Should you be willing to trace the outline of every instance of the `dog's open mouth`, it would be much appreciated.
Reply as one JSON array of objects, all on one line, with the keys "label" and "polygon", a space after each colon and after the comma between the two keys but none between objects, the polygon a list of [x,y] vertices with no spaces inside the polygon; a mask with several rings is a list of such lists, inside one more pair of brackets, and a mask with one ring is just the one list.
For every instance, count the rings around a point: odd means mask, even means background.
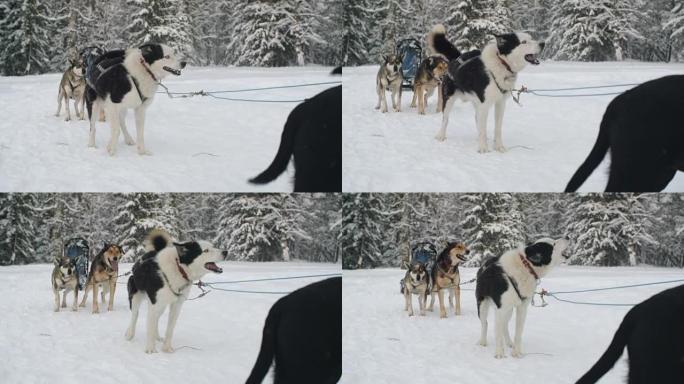
[{"label": "dog's open mouth", "polygon": [[118,271],[118,260],[111,260],[110,262],[112,270],[114,271]]},{"label": "dog's open mouth", "polygon": [[466,259],[464,255],[458,254],[457,253],[457,258],[461,260],[462,261],[466,261]]},{"label": "dog's open mouth", "polygon": [[167,66],[163,66],[163,68],[164,70],[177,76],[179,76],[181,75],[181,71]]},{"label": "dog's open mouth", "polygon": [[216,273],[221,273],[223,272],[222,268],[218,267],[214,262],[208,262],[204,264],[205,269],[212,271]]},{"label": "dog's open mouth", "polygon": [[535,54],[528,54],[524,56],[524,57],[526,61],[534,65],[539,65],[540,63],[540,62],[537,55]]}]

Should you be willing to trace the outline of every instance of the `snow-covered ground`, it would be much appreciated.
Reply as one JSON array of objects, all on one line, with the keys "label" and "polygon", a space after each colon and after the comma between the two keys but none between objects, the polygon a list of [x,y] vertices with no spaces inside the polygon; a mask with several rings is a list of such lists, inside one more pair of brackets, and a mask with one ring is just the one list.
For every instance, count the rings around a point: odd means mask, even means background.
[{"label": "snow-covered ground", "polygon": [[[93,302],[73,313],[69,308],[60,312],[53,312],[53,297],[50,284],[52,265],[0,267],[0,307],[3,311],[0,320],[0,383],[85,383],[89,382],[108,383],[241,383],[246,379],[256,359],[260,347],[263,324],[270,306],[283,295],[234,293],[214,291],[199,299],[185,302],[174,333],[174,346],[177,350],[172,354],[160,353],[148,355],[144,351],[146,304],[141,309],[135,338],[129,342],[123,338],[130,317],[125,284],[117,285],[114,310],[93,315],[89,309]],[[340,273],[340,264],[288,263],[249,263],[223,262],[224,274],[207,276],[203,281],[208,282],[317,274]],[[267,291],[291,291],[326,277],[223,285],[222,288]],[[166,314],[160,319],[160,331],[162,335],[166,326]],[[121,273],[130,270],[131,264],[121,264]],[[195,297],[200,291],[194,286],[190,297]],[[71,297],[67,297],[67,304],[72,305]],[[119,278],[120,282],[125,283],[126,278]]]},{"label": "snow-covered ground", "polygon": [[[589,153],[597,137],[599,124],[605,108],[614,96],[563,98],[540,97],[529,94],[522,95],[522,109],[509,99],[504,117],[503,140],[509,150],[505,153],[494,152],[477,154],[477,137],[473,106],[458,101],[451,113],[446,142],[439,142],[434,138],[441,124],[441,114],[435,113],[436,94],[430,99],[426,117],[417,114],[416,108],[409,108],[413,92],[405,90],[402,99],[402,112],[382,114],[373,108],[376,104],[375,79],[377,65],[343,69],[343,120],[344,190],[351,192],[381,191],[392,192],[560,192]],[[536,67],[530,66],[520,73],[517,84],[533,89],[561,88],[631,83],[637,83],[671,74],[684,74],[684,64],[662,64],[631,62],[577,63],[547,61]],[[607,182],[607,159],[585,183],[581,191],[603,191]],[[684,175],[679,172],[666,191],[684,191]],[[493,148],[493,112],[488,123],[488,137]],[[581,92],[605,93],[615,91],[602,89]]]},{"label": "snow-covered ground", "polygon": [[[286,118],[297,103],[252,103],[221,100],[205,97],[170,99],[164,94],[158,94],[147,114],[145,129],[145,144],[154,156],[138,156],[134,146],[126,146],[121,139],[116,156],[111,158],[104,150],[110,135],[109,123],[98,123],[97,149],[87,148],[89,126],[87,121],[64,122],[66,115],[64,109],[60,118],[54,116],[57,106],[57,91],[61,74],[20,77],[0,77],[0,191],[137,192],[195,192],[291,191],[293,171],[289,170],[277,180],[266,186],[253,186],[246,181],[265,169],[275,157]],[[333,81],[340,80],[329,75],[331,68],[306,67],[299,68],[187,68],[179,78],[167,78],[164,82],[172,92],[227,90]],[[297,100],[310,97],[333,85],[318,86],[218,95],[235,98]],[[130,110],[126,121],[130,133],[135,137],[134,115]]]},{"label": "snow-covered ground", "polygon": [[[344,271],[343,288],[343,383],[503,383],[518,384],[541,383],[573,383],[588,370],[604,351],[629,307],[594,306],[570,304],[547,298],[548,307],[529,309],[523,336],[523,352],[527,354],[522,359],[510,358],[510,349],[506,349],[507,358],[499,360],[494,358],[493,331],[491,314],[487,348],[477,345],[480,329],[473,291],[461,291],[462,315],[455,317],[451,311],[446,319],[440,319],[437,304],[434,312],[427,312],[427,316],[408,317],[404,310],[404,298],[399,292],[399,281],[405,272],[397,269]],[[623,268],[575,267],[561,266],[544,278],[540,286],[550,291],[574,290],[680,279],[684,278],[683,270],[645,267]],[[609,303],[638,303],[663,290],[682,283],[672,283],[644,287],[558,296],[570,300]],[[603,377],[602,384],[622,384],[627,371],[626,352],[614,369]],[[473,268],[463,268],[461,281],[471,279],[477,271]],[[419,308],[414,296],[414,311]],[[474,283],[463,287],[474,289]],[[513,321],[509,326],[513,335]]]}]

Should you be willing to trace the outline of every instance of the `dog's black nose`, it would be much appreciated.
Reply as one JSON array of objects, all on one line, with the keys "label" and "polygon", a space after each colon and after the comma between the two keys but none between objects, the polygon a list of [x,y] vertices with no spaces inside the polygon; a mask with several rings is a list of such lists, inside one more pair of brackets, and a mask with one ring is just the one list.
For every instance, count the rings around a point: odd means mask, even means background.
[{"label": "dog's black nose", "polygon": [[541,50],[543,50],[545,46],[545,42],[541,41],[543,42],[539,42],[540,51]]},{"label": "dog's black nose", "polygon": [[180,64],[181,69],[186,68],[184,67],[188,64],[184,61],[183,60]]},{"label": "dog's black nose", "polygon": [[227,251],[225,250],[221,252],[221,254],[224,258],[227,257]]},{"label": "dog's black nose", "polygon": [[465,254],[468,255],[470,252],[470,250],[466,250]]}]

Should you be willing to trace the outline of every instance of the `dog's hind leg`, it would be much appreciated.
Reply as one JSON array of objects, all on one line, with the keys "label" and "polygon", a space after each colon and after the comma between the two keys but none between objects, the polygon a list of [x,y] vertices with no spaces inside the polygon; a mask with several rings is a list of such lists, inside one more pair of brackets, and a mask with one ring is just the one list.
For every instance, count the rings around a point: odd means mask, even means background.
[{"label": "dog's hind leg", "polygon": [[146,107],[142,106],[135,109],[136,132],[137,138],[137,149],[139,155],[152,155],[152,153],[145,148],[144,137],[145,112]]},{"label": "dog's hind leg", "polygon": [[55,298],[55,305],[54,310],[55,312],[59,312],[60,308],[60,304],[59,291],[55,290],[53,290],[53,291]]},{"label": "dog's hind leg", "polygon": [[156,347],[156,343],[158,335],[158,323],[159,319],[165,308],[162,304],[150,304],[148,308],[147,323],[146,347],[145,352],[148,353],[157,353]]},{"label": "dog's hind leg", "polygon": [[504,336],[505,345],[511,348],[513,347],[513,343],[509,332],[509,327],[511,316],[512,318],[513,311],[510,311],[506,320],[505,319]]},{"label": "dog's hind leg", "polygon": [[63,95],[64,100],[65,104],[65,108],[67,113],[67,117],[66,117],[65,121],[70,121],[71,119],[70,108],[70,104],[71,96],[68,92],[64,92]]},{"label": "dog's hind leg", "polygon": [[93,303],[92,309],[92,313],[99,313],[98,296],[98,284],[94,281],[92,285]]},{"label": "dog's hind leg", "polygon": [[114,278],[109,280],[109,301],[107,311],[112,311],[113,309],[113,305],[116,287],[116,278]]},{"label": "dog's hind leg", "polygon": [[60,116],[61,109],[63,96],[63,91],[60,85],[60,88],[58,92],[58,108],[56,113],[55,116],[58,117]]},{"label": "dog's hind leg", "polygon": [[484,153],[489,152],[487,140],[487,132],[486,128],[487,124],[487,118],[490,106],[485,104],[476,103],[476,120],[478,131],[478,138],[479,146],[478,153]]},{"label": "dog's hind leg", "polygon": [[523,356],[521,344],[521,340],[528,307],[530,303],[530,299],[525,299],[521,304],[517,306],[516,311],[516,327],[514,343],[512,354],[513,357],[519,358]]},{"label": "dog's hind leg", "polygon": [[428,311],[432,312],[434,310],[435,296],[435,292],[432,290],[430,290],[430,305],[429,303]]},{"label": "dog's hind leg", "polygon": [[503,152],[507,151],[503,144],[502,139],[502,124],[505,107],[506,99],[502,99],[495,103],[495,147],[496,151]]},{"label": "dog's hind leg", "polygon": [[162,351],[168,353],[174,352],[172,345],[172,338],[175,327],[183,302],[181,300],[170,305],[170,308],[168,316],[168,322],[165,334],[164,342],[162,346]]},{"label": "dog's hind leg", "polygon": [[415,84],[414,83],[413,91],[413,95],[410,107],[413,108],[417,107],[417,95],[419,87],[419,85]]},{"label": "dog's hind leg", "polygon": [[444,289],[439,289],[437,293],[438,294],[440,310],[440,318],[446,318],[447,316],[445,305],[444,301],[445,301],[444,293]]},{"label": "dog's hind leg", "polygon": [[128,340],[132,340],[135,334],[135,330],[138,317],[139,313],[140,306],[144,297],[144,293],[135,293],[131,298],[131,317],[130,321],[129,326],[125,334],[125,338]]},{"label": "dog's hind leg", "polygon": [[487,326],[488,328],[487,318],[490,305],[488,299],[485,299],[479,303],[479,316],[481,324],[481,333],[479,343],[482,347],[487,345]]},{"label": "dog's hind leg", "polygon": [[499,359],[506,357],[504,349],[504,328],[508,326],[506,322],[510,317],[509,313],[512,309],[497,308],[495,311],[495,358]]},{"label": "dog's hind leg", "polygon": [[114,156],[116,153],[119,135],[121,130],[120,125],[120,116],[116,106],[110,104],[109,108],[106,108],[106,115],[110,118],[111,135],[110,140],[107,146],[107,150],[110,156]]},{"label": "dog's hind leg", "polygon": [[442,112],[443,104],[443,96],[442,85],[440,84],[437,89],[437,94],[438,98],[436,111],[437,113]]},{"label": "dog's hind leg", "polygon": [[89,138],[88,147],[96,147],[95,136],[96,138],[96,125],[97,117],[101,110],[101,104],[98,100],[94,100],[91,105],[89,109],[89,121],[90,125]]},{"label": "dog's hind leg", "polygon": [[133,145],[136,143],[135,142],[129,133],[127,129],[126,122],[125,123],[126,117],[126,109],[124,109],[120,111],[120,119],[121,129],[123,133],[124,137],[124,140],[127,145]]},{"label": "dog's hind leg", "polygon": [[67,289],[65,289],[62,296],[62,301],[61,308],[66,308],[66,301]]},{"label": "dog's hind leg", "polygon": [[447,99],[444,106],[442,113],[442,123],[440,129],[435,137],[438,141],[442,141],[446,140],[446,130],[449,120],[449,116],[456,98],[452,96]]},{"label": "dog's hind leg", "polygon": [[92,287],[92,285],[88,282],[86,282],[86,284],[84,288],[84,295],[82,300],[80,304],[78,305],[81,307],[85,307],[89,291]]},{"label": "dog's hind leg", "polygon": [[408,316],[413,316],[414,314],[412,304],[412,293],[410,289],[405,289],[405,293],[406,307],[408,311]]},{"label": "dog's hind leg", "polygon": [[74,290],[74,299],[72,307],[72,311],[77,311],[78,309],[78,292],[79,290],[77,285]]}]

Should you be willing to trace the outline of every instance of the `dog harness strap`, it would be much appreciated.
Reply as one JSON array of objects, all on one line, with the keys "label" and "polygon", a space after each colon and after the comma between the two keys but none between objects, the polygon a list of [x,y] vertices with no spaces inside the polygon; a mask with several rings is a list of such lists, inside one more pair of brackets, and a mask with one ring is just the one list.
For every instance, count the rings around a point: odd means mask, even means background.
[{"label": "dog harness strap", "polygon": [[534,277],[537,282],[539,282],[539,277],[534,270],[527,259],[520,253],[519,252],[519,256],[522,263],[527,269]]},{"label": "dog harness strap", "polygon": [[501,93],[505,95],[506,94],[509,92],[511,91],[509,90],[507,90],[501,87],[497,81],[495,75],[490,71],[488,71],[493,81]]},{"label": "dog harness strap", "polygon": [[186,288],[188,287],[189,283],[186,283],[183,287],[178,290],[178,292],[174,291],[168,278],[164,272],[163,271],[159,271],[161,272],[164,279],[168,285],[170,290],[176,297],[180,297],[182,295],[182,291]]},{"label": "dog harness strap", "polygon": [[512,74],[514,75],[516,74],[511,68],[509,64],[502,58],[498,55],[497,56],[497,57],[502,65]]},{"label": "dog harness strap", "polygon": [[158,83],[159,82],[147,65],[144,59],[144,58],[141,57],[140,62],[143,67],[146,71],[152,78],[154,81]]},{"label": "dog harness strap", "polygon": [[141,101],[143,104],[147,99],[142,93],[139,88],[139,85],[136,79],[131,74],[131,78]]},{"label": "dog harness strap", "polygon": [[176,259],[176,261],[177,267],[179,271],[183,277],[186,281],[190,282],[190,280],[187,275],[187,274],[182,268],[180,264],[178,259]]},{"label": "dog harness strap", "polygon": [[511,283],[511,284],[521,301],[524,301],[526,298],[522,296],[517,285],[517,284],[513,278],[512,278],[507,274],[505,274],[508,279]]}]

